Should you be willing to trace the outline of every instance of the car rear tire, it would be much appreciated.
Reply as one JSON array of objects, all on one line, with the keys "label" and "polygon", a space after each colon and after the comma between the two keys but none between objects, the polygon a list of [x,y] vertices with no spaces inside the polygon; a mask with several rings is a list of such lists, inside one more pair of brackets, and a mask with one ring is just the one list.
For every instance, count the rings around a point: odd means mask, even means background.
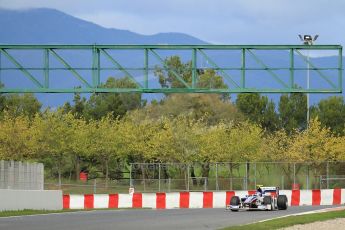
[{"label": "car rear tire", "polygon": [[[230,201],[230,205],[233,206],[239,206],[240,204],[240,198],[237,196],[233,196]],[[231,209],[231,211],[238,211],[238,209]]]},{"label": "car rear tire", "polygon": [[286,210],[288,205],[288,200],[286,195],[279,195],[277,199],[277,205],[279,210]]}]

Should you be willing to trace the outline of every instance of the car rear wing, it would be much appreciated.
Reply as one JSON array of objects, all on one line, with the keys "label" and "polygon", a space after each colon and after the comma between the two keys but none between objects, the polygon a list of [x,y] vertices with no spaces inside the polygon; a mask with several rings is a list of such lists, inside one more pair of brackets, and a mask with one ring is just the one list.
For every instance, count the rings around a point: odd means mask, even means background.
[{"label": "car rear wing", "polygon": [[261,187],[262,193],[263,195],[267,195],[278,196],[279,194],[279,187]]}]

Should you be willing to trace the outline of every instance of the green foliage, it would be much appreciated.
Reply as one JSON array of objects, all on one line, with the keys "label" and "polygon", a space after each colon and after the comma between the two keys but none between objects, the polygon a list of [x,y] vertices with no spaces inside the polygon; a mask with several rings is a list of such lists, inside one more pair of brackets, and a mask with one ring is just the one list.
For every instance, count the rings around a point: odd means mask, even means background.
[{"label": "green foliage", "polygon": [[81,98],[80,93],[75,93],[74,95],[73,104],[74,102],[73,106],[68,102],[67,102],[63,105],[62,110],[64,113],[68,113],[71,112],[76,118],[80,118],[84,116],[85,109],[86,105],[86,99],[85,97]]},{"label": "green foliage", "polygon": [[[345,109],[343,97],[332,97],[322,101],[312,109],[312,118],[308,129],[306,129],[306,95],[295,93],[281,96],[277,113],[274,103],[258,93],[239,94],[234,106],[227,95],[203,94],[170,94],[160,101],[152,101],[150,105],[144,105],[141,99],[141,94],[98,93],[91,96],[88,100],[75,93],[73,104],[67,103],[56,111],[47,111],[40,113],[41,105],[32,94],[16,95],[0,95],[0,110],[2,114],[0,121],[0,159],[27,160],[35,159],[43,162],[53,175],[58,174],[60,178],[73,175],[76,179],[81,169],[88,171],[95,177],[100,176],[110,178],[118,162],[169,162],[186,163],[201,162],[206,165],[212,162],[257,161],[297,161],[302,162],[324,160],[345,160],[345,141],[344,137]],[[207,69],[199,73],[197,84],[201,88],[227,88],[223,80],[215,71]],[[174,68],[188,84],[191,84],[191,62],[183,63],[178,56],[165,59],[167,65]],[[155,73],[163,87],[184,87],[172,72],[157,68]],[[104,87],[136,87],[130,78],[109,78]],[[202,175],[207,176],[209,172],[203,170]],[[230,164],[231,171],[235,166]]]},{"label": "green foliage", "polygon": [[271,132],[277,130],[279,126],[278,116],[275,111],[275,104],[271,101],[269,102],[267,96],[262,96],[258,93],[242,93],[237,96],[236,103],[237,108],[251,121],[260,125],[264,128]]},{"label": "green foliage", "polygon": [[[165,66],[167,66],[169,70],[156,66],[154,73],[158,78],[160,84],[162,88],[184,88],[186,87],[182,80],[189,85],[192,85],[192,62],[190,61],[183,63],[179,56],[172,56],[165,59],[164,62]],[[222,76],[217,75],[216,71],[212,69],[203,69],[198,71],[198,75],[196,81],[196,85],[198,88],[209,89],[225,89],[229,87],[224,83]],[[229,99],[229,94],[221,94],[221,98],[225,100]]]},{"label": "green foliage", "polygon": [[11,116],[16,116],[25,115],[30,117],[34,117],[36,113],[39,113],[42,105],[41,104],[35,97],[33,94],[25,93],[27,94],[10,94],[5,96],[1,95],[0,96],[0,113],[4,111],[5,111]]},{"label": "green foliage", "polygon": [[7,160],[25,160],[33,158],[32,146],[34,146],[32,137],[32,133],[33,129],[30,129],[30,122],[27,116],[22,116],[24,115],[14,117],[5,112],[3,119],[0,123],[0,159]]},{"label": "green foliage", "polygon": [[75,120],[72,114],[64,114],[60,111],[54,112],[46,111],[42,117],[36,116],[34,121],[32,127],[35,133],[34,137],[36,144],[34,145],[34,149],[37,154],[40,158],[47,159],[52,159],[52,161],[47,161],[53,164],[48,166],[55,168],[61,182],[61,176],[63,172],[63,169],[73,161],[73,140],[74,130],[72,127],[73,123]]},{"label": "green foliage", "polygon": [[280,97],[279,106],[278,111],[279,109],[279,113],[281,126],[286,132],[291,133],[296,129],[301,130],[306,129],[307,127],[307,98],[305,94],[299,93],[292,93],[290,94],[285,94]]},{"label": "green foliage", "polygon": [[[188,114],[181,114],[177,116],[162,116],[158,118],[153,118],[144,114],[139,110],[132,112],[121,119],[108,115],[98,120],[79,119],[70,112],[66,114],[63,110],[53,111],[47,111],[41,115],[37,115],[31,120],[26,116],[13,117],[6,114],[0,122],[0,159],[7,159],[26,160],[35,159],[44,162],[47,168],[51,169],[52,173],[59,175],[60,179],[64,175],[72,175],[73,170],[76,177],[80,171],[80,164],[96,176],[100,171],[107,180],[118,162],[175,162],[186,163],[201,162],[205,163],[225,161],[230,162],[241,161],[293,161],[304,162],[324,160],[343,160],[345,150],[344,137],[333,135],[330,129],[322,127],[320,122],[316,119],[312,120],[307,130],[294,130],[291,135],[282,130],[264,135],[264,130],[257,124],[247,121],[240,121],[236,122],[223,120],[211,124],[207,121],[207,116],[196,119]],[[203,175],[207,175],[208,171],[203,171]],[[90,162],[83,165],[82,162]]]},{"label": "green foliage", "polygon": [[329,127],[334,133],[344,135],[345,115],[345,105],[343,97],[339,96],[332,96],[319,102],[318,105],[312,108],[312,117],[318,117],[321,123],[324,127]]},{"label": "green foliage", "polygon": [[[125,115],[127,111],[139,108],[142,106],[141,94],[137,93],[122,93],[124,94],[116,93],[97,93],[92,95],[86,103],[84,111],[84,116],[90,119],[95,119],[99,120],[106,116],[108,113],[112,113],[115,117],[119,116],[121,117]],[[117,79],[110,77],[107,81],[102,87],[111,88],[115,87],[124,88],[135,88],[136,86],[128,77]],[[78,101],[80,105],[79,109],[83,104]]]},{"label": "green foliage", "polygon": [[6,105],[5,102],[6,104],[6,99],[5,95],[1,94],[0,95],[0,115],[4,110]]},{"label": "green foliage", "polygon": [[174,94],[166,98],[159,103],[154,103],[145,107],[142,111],[145,115],[154,119],[158,119],[163,116],[164,117],[178,117],[179,115],[183,115],[188,116],[196,120],[203,119],[210,125],[216,124],[221,121],[225,121],[229,122],[232,121],[236,123],[240,121],[244,120],[243,116],[230,101],[224,101],[220,99],[218,95],[200,94]]},{"label": "green foliage", "polygon": [[86,140],[85,145],[85,151],[88,157],[95,159],[103,165],[106,181],[109,177],[109,165],[110,161],[122,158],[124,154],[126,154],[125,150],[123,149],[125,140],[122,131],[124,131],[121,126],[121,124],[118,119],[114,119],[109,115],[104,117],[97,121],[95,120],[91,120],[86,127],[86,132],[84,138]]},{"label": "green foliage", "polygon": [[230,123],[219,123],[218,125],[205,128],[204,131],[199,134],[200,157],[200,161],[205,162],[230,162],[249,161],[253,161],[260,158],[259,152],[260,153],[262,146],[262,138],[263,130],[257,125],[246,122],[242,122],[237,125]]},{"label": "green foliage", "polygon": [[209,88],[218,89],[225,89],[229,87],[224,83],[223,78],[216,73],[215,70],[211,69],[206,69],[206,70],[202,72],[203,73],[199,75],[199,79],[197,83],[198,88],[206,88],[211,89]]},{"label": "green foliage", "polygon": [[[3,112],[5,107],[6,97],[4,94],[0,93],[0,116],[1,116]],[[4,84],[2,83],[0,83],[0,88],[3,88],[4,86]]]},{"label": "green foliage", "polygon": [[155,69],[155,70],[154,74],[158,77],[159,81],[159,82],[163,88],[185,88],[186,86],[180,81],[178,79],[175,75],[175,73],[181,77],[185,82],[190,84],[192,81],[192,74],[191,67],[192,69],[191,61],[186,63],[182,62],[179,56],[172,56],[165,59],[165,64],[168,68],[170,70],[167,70],[158,66]]}]

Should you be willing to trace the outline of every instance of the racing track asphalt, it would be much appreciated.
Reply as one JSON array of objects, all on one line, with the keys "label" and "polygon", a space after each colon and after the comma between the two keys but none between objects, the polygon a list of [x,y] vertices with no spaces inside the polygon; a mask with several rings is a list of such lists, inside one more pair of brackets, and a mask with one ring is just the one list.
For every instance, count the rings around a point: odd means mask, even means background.
[{"label": "racing track asphalt", "polygon": [[233,212],[222,209],[181,209],[159,210],[139,209],[129,210],[104,210],[84,212],[79,212],[39,215],[33,216],[8,217],[0,218],[0,230],[19,230],[23,229],[28,230],[93,230],[136,229],[140,230],[149,229],[156,230],[177,229],[181,230],[186,229],[217,229],[228,226],[244,224],[286,215],[331,207],[333,206],[302,206],[298,207],[290,207],[284,211],[247,211]]}]

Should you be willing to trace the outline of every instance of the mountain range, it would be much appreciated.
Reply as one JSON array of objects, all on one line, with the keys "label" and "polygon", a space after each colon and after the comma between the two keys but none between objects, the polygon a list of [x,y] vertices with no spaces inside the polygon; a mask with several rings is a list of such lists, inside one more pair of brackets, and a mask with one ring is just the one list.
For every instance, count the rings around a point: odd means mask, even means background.
[{"label": "mountain range", "polygon": [[0,25],[2,29],[2,33],[0,39],[0,43],[7,44],[95,44],[93,43],[102,44],[205,44],[205,42],[186,34],[178,33],[161,33],[153,35],[142,35],[126,30],[112,29],[108,29],[87,21],[82,20],[53,9],[43,9],[36,9],[16,11],[0,9]]}]

